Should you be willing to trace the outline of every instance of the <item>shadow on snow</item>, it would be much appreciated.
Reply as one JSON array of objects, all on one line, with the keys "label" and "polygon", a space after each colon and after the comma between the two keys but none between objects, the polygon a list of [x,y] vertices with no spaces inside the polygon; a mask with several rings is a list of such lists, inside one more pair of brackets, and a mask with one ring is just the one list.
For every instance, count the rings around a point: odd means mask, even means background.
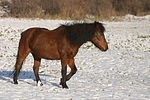
[{"label": "shadow on snow", "polygon": [[[31,82],[27,82],[29,78],[30,79],[33,79],[35,82],[35,77],[33,71],[21,71],[18,78],[20,80],[18,81],[24,82],[28,84],[35,85],[36,82],[32,83]],[[0,81],[4,81],[8,82],[13,83],[13,71],[0,71]],[[52,85],[60,88],[60,87],[59,83],[49,82],[44,82],[45,80],[41,78],[42,82],[45,84],[46,83],[50,83]],[[47,77],[52,78],[56,78],[56,76],[44,74],[40,73],[42,74],[38,74],[42,77]]]}]

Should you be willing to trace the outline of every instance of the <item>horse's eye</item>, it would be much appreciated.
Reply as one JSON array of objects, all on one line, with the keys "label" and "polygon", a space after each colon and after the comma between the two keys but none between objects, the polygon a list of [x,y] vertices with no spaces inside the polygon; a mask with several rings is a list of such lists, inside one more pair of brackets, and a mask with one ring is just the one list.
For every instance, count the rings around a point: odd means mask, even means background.
[{"label": "horse's eye", "polygon": [[100,31],[96,32],[99,34],[97,35],[102,35],[104,34]]}]

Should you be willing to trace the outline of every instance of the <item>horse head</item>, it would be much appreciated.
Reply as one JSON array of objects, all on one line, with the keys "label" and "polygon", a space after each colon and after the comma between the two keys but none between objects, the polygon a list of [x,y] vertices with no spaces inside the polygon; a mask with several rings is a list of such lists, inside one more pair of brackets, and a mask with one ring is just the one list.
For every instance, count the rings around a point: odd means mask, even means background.
[{"label": "horse head", "polygon": [[94,24],[95,28],[95,34],[91,41],[92,41],[92,43],[102,51],[106,51],[108,49],[108,45],[104,35],[105,29],[102,23],[96,22],[95,20]]}]

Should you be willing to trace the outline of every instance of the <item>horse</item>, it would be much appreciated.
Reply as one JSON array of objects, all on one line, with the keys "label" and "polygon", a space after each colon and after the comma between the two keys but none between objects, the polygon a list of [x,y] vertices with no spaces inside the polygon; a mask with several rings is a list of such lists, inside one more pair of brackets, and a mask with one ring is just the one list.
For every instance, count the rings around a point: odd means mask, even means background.
[{"label": "horse", "polygon": [[[13,79],[14,84],[18,84],[17,80],[21,69],[23,64],[23,62],[30,52],[33,55],[34,61],[33,69],[37,84],[41,87],[43,85],[40,78],[38,73],[41,60],[41,59],[56,60],[60,60],[61,62],[61,74],[62,78],[60,80],[60,85],[64,88],[68,88],[66,81],[67,81],[75,74],[77,70],[74,57],[75,57],[78,51],[78,50],[82,44],[88,42],[86,41],[91,41],[94,45],[102,51],[106,51],[108,49],[108,45],[104,35],[105,29],[102,23],[95,21],[96,22],[88,23],[78,23],[62,24],[58,27],[56,29],[50,30],[49,29],[36,27],[30,28],[26,30],[21,33],[21,37],[19,43],[15,66],[14,70]],[[70,73],[67,76],[67,67],[68,65],[71,69]]]}]

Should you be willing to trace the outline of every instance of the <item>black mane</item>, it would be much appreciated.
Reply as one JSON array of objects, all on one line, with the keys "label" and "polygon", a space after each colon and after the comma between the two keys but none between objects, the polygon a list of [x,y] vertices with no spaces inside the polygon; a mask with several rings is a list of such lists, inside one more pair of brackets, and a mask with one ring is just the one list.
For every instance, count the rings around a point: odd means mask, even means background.
[{"label": "black mane", "polygon": [[100,30],[102,33],[106,30],[105,29],[101,23],[95,22],[93,23],[76,23],[72,24],[62,25],[64,28],[65,34],[68,40],[74,45],[81,45],[86,42],[91,40],[92,39],[94,35],[96,30],[97,30],[96,25],[100,26]]}]

